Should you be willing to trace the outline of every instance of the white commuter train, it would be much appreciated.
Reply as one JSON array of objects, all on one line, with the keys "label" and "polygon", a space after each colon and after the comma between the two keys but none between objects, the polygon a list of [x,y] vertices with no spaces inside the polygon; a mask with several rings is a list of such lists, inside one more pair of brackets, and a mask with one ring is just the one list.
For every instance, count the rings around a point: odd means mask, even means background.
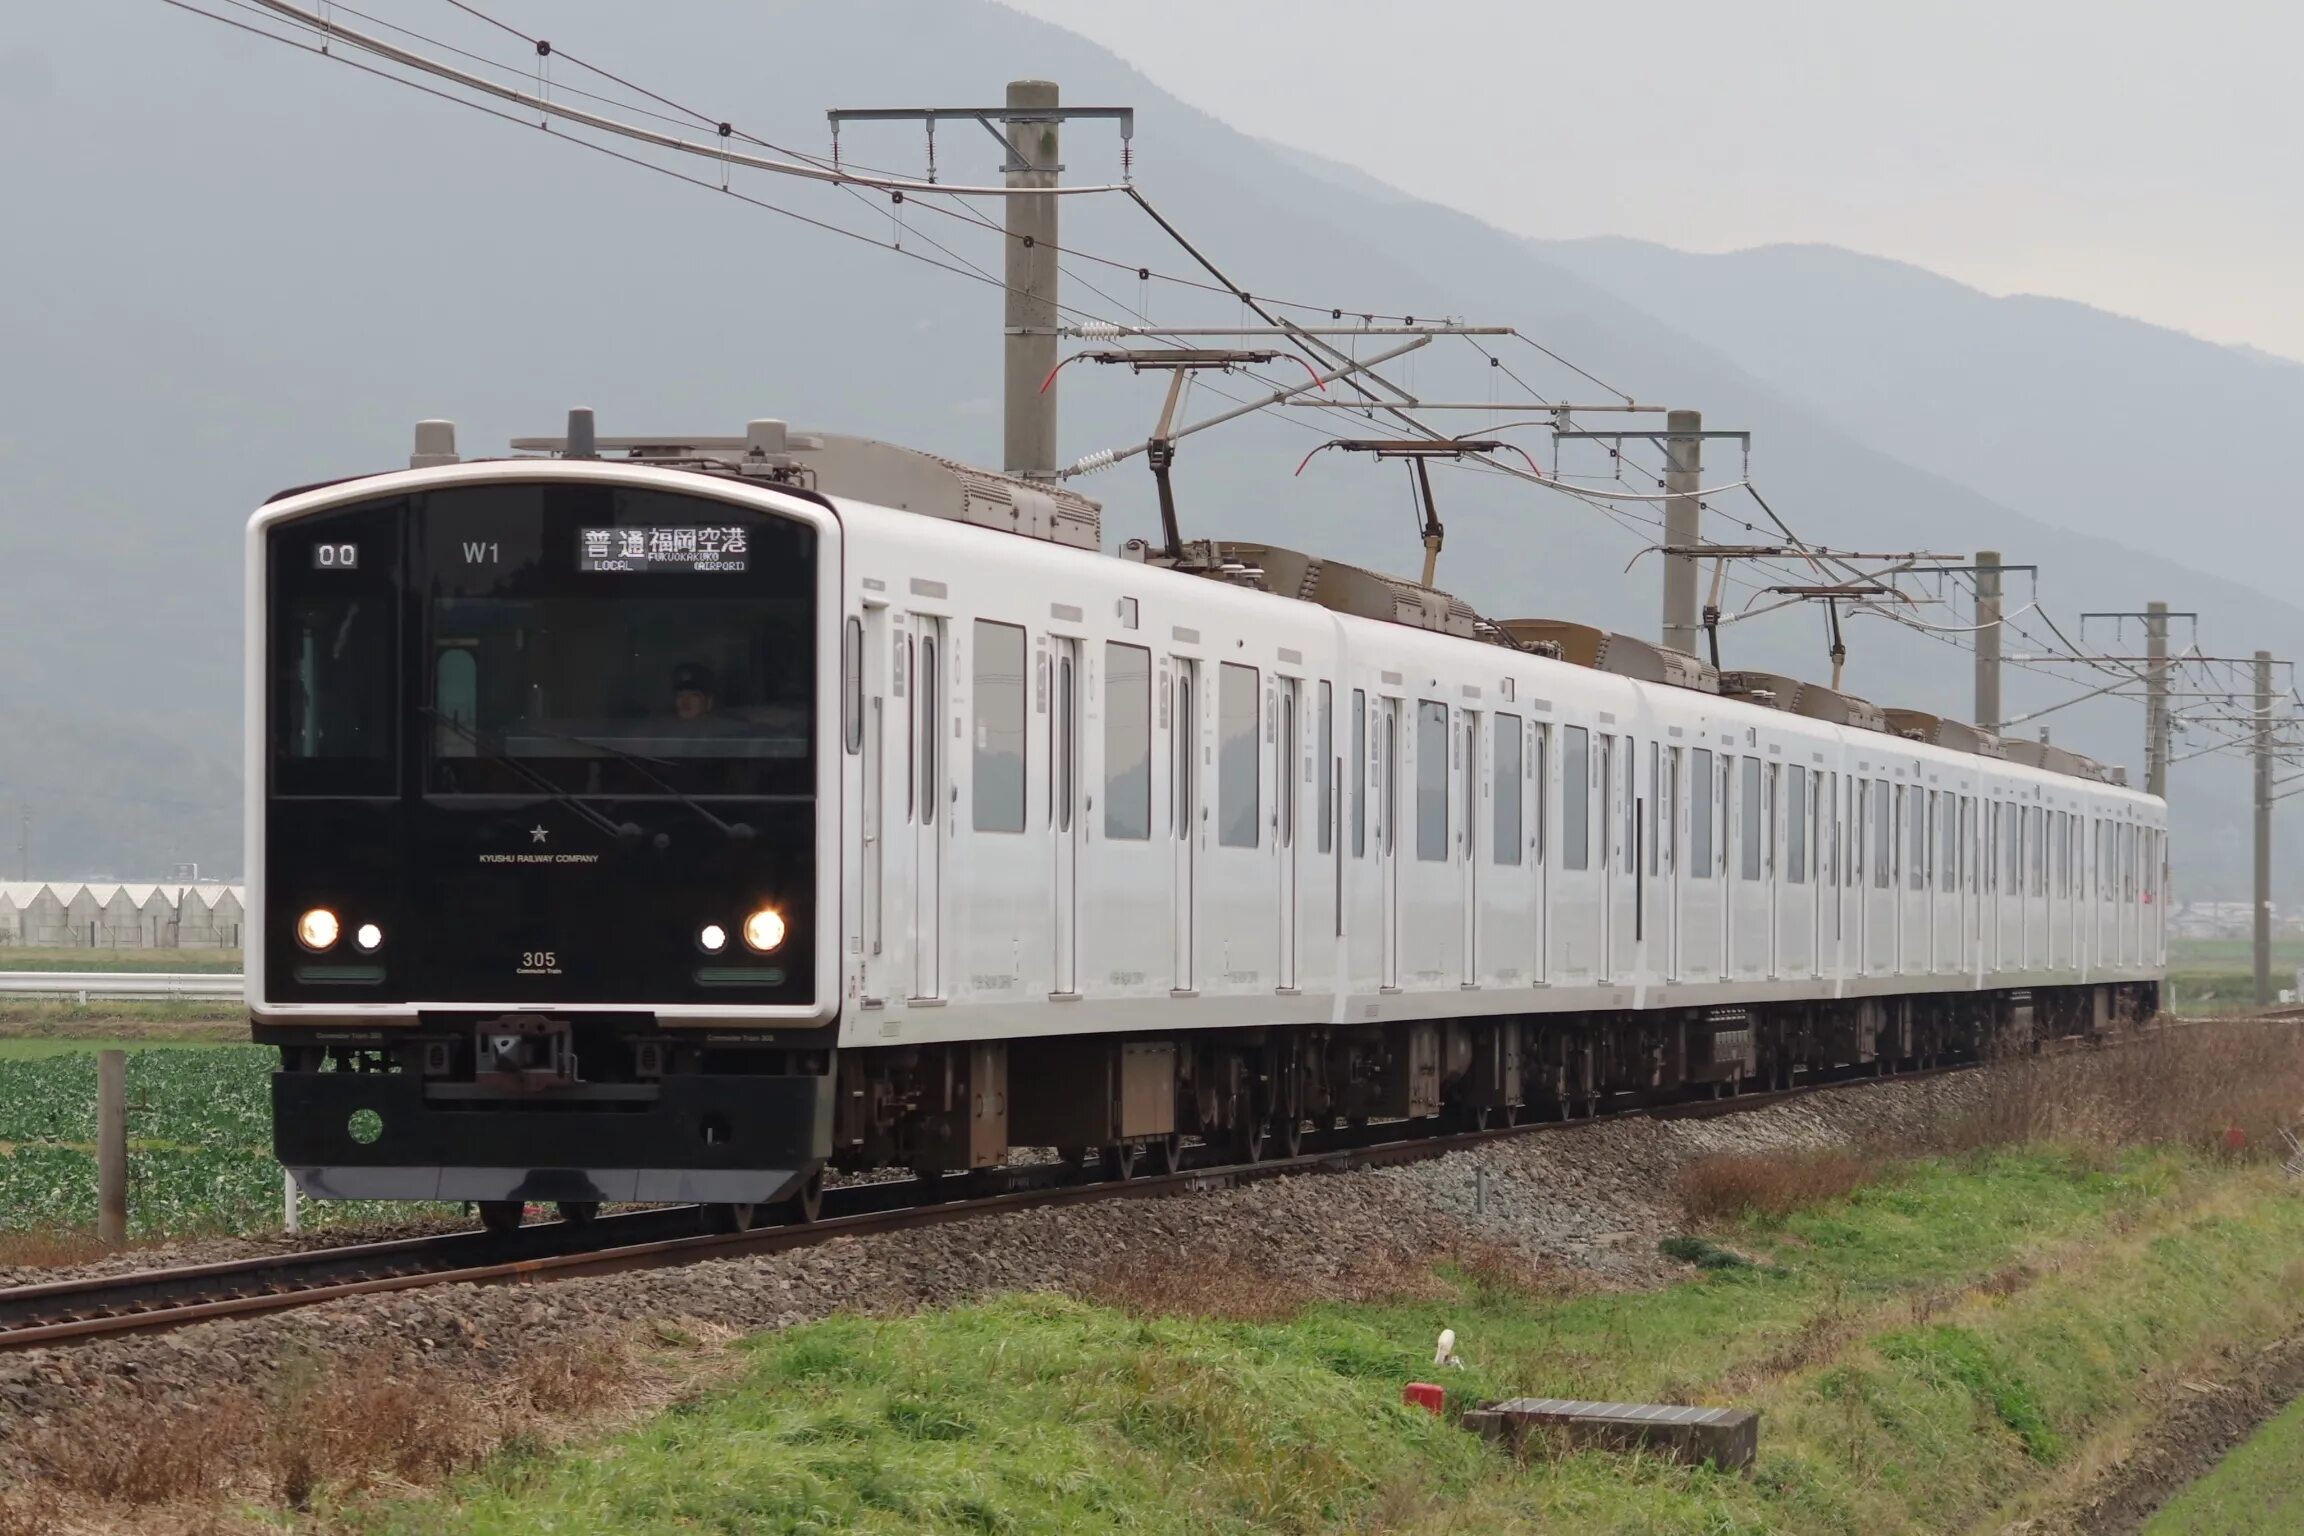
[{"label": "white commuter train", "polygon": [[[250,525],[251,1018],[284,1052],[276,1099],[280,1155],[316,1194],[477,1199],[501,1223],[529,1199],[701,1198],[735,1219],[834,1165],[989,1168],[1022,1145],[1171,1163],[1192,1136],[1254,1155],[1340,1119],[1586,1113],[1612,1094],[1723,1091],[1815,1071],[1981,1051],[1996,1035],[2095,1032],[2155,1008],[2163,963],[2164,805],[2078,758],[1777,679],[1721,677],[1691,659],[1560,623],[1482,620],[1442,593],[1258,544],[1102,555],[1093,503],[886,445],[754,423],[743,438],[529,442],[548,457],[459,464],[435,437],[424,467],[276,498]],[[707,719],[646,693],[704,679]]]}]

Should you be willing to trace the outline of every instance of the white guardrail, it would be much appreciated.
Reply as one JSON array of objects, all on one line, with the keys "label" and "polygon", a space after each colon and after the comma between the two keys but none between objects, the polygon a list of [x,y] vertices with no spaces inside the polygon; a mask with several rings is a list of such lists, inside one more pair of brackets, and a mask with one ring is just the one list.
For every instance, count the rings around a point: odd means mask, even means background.
[{"label": "white guardrail", "polygon": [[243,975],[237,972],[179,973],[123,971],[0,971],[0,996],[49,997],[108,1000],[237,999],[243,995]]}]

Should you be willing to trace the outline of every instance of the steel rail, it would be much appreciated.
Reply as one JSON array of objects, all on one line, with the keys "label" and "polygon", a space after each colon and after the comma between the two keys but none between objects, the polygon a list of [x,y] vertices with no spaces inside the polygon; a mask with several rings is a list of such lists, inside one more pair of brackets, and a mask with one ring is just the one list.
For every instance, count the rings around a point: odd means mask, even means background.
[{"label": "steel rail", "polygon": [[1190,1147],[1179,1170],[1079,1183],[1068,1164],[1043,1164],[996,1171],[1000,1192],[969,1196],[985,1177],[967,1174],[844,1185],[824,1191],[822,1217],[729,1233],[696,1233],[697,1207],[621,1212],[585,1223],[549,1223],[507,1234],[468,1231],[0,1289],[0,1352],[166,1329],[194,1322],[283,1311],[345,1298],[445,1284],[537,1283],[789,1250],[843,1237],[869,1235],[1063,1205],[1208,1192],[1275,1178],[1413,1163],[1519,1136],[1629,1118],[1704,1118],[1763,1108],[1834,1089],[1932,1077],[1982,1064],[1963,1062],[1889,1074],[1858,1068],[1783,1089],[1633,1105],[1582,1117],[1378,1140],[1407,1121],[1325,1133],[1344,1144],[1253,1162],[1223,1162],[1227,1148]]}]

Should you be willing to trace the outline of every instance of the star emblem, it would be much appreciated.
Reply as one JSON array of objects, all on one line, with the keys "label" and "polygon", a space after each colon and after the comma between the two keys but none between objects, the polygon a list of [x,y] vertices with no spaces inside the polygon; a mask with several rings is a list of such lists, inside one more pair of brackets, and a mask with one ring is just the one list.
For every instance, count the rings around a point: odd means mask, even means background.
[{"label": "star emblem", "polygon": [[532,842],[541,844],[547,841],[549,833],[546,827],[539,825],[529,830]]}]

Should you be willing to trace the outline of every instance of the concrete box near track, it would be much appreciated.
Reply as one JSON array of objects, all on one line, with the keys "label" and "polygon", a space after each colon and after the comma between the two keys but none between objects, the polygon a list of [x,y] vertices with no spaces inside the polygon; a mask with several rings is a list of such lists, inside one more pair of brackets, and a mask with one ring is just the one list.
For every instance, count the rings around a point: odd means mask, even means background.
[{"label": "concrete box near track", "polygon": [[1758,1414],[1755,1410],[1522,1398],[1492,1404],[1464,1413],[1462,1424],[1489,1439],[1517,1451],[1533,1433],[1546,1432],[1562,1436],[1571,1448],[1647,1449],[1686,1464],[1708,1463],[1724,1471],[1748,1473],[1756,1458]]}]

